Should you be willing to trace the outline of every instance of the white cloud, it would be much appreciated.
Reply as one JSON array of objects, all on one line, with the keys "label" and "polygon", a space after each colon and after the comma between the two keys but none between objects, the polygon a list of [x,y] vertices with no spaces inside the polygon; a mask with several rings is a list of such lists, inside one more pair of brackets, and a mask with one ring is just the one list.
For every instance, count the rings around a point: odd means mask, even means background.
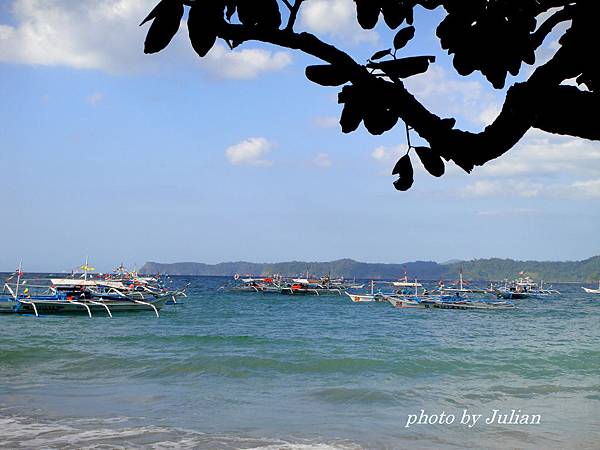
[{"label": "white cloud", "polygon": [[498,218],[520,216],[538,216],[544,214],[544,211],[538,209],[528,208],[506,208],[508,209],[495,210],[491,210],[481,211],[477,213],[478,216],[487,217]]},{"label": "white cloud", "polygon": [[527,198],[539,196],[544,187],[541,183],[533,183],[525,181],[513,180],[505,180],[501,181],[489,180],[480,180],[458,189],[457,193],[461,196],[466,197],[523,197]]},{"label": "white cloud", "polygon": [[339,119],[338,117],[330,116],[320,116],[322,117],[318,117],[314,118],[313,123],[316,127],[321,128],[333,128],[338,126],[339,124]]},{"label": "white cloud", "polygon": [[541,197],[559,199],[593,199],[600,198],[600,179],[594,179],[570,182],[554,183],[548,184],[524,181],[513,179],[505,180],[480,180],[459,189],[455,192],[460,196],[465,197],[519,197],[526,198]]},{"label": "white cloud", "polygon": [[594,179],[592,180],[578,181],[571,184],[565,191],[565,196],[572,196],[592,198],[600,198],[600,179]]},{"label": "white cloud", "polygon": [[356,6],[354,0],[312,0],[303,5],[300,14],[301,24],[310,31],[322,34],[329,34],[337,37],[349,39],[356,43],[365,42],[372,43],[376,43],[379,38],[378,34],[374,31],[370,30],[363,30],[358,24],[356,18]]},{"label": "white cloud", "polygon": [[261,49],[244,49],[231,51],[218,42],[208,54],[203,61],[203,66],[213,75],[220,78],[237,79],[250,79],[255,78],[261,74],[267,72],[281,70],[287,66],[292,62],[292,58],[289,53],[282,51],[272,52]]},{"label": "white cloud", "polygon": [[313,163],[317,166],[320,167],[327,168],[332,166],[332,161],[329,154],[325,153],[320,153],[313,159]]},{"label": "white cloud", "polygon": [[0,62],[54,66],[58,65],[81,69],[94,69],[115,74],[151,71],[163,67],[198,65],[214,77],[241,79],[249,79],[269,71],[279,70],[291,63],[291,56],[285,52],[271,52],[260,49],[226,50],[222,44],[216,45],[206,58],[201,59],[192,51],[187,34],[186,24],[182,23],[179,32],[168,47],[157,55],[144,55],[143,44],[149,25],[138,26],[141,21],[156,4],[156,0],[104,0],[84,1],[62,0],[15,0],[12,9],[15,25],[0,24]]},{"label": "white cloud", "polygon": [[91,2],[76,2],[65,0],[15,0],[12,10],[16,26],[2,26],[0,33],[0,61],[25,64],[48,65],[63,65],[80,69],[99,69],[111,72],[116,72],[131,66],[137,66],[143,59],[142,47],[145,31],[136,26],[153,5],[154,0],[102,0]]},{"label": "white cloud", "polygon": [[252,137],[254,138],[249,138],[235,145],[229,147],[224,151],[227,158],[232,165],[242,165],[261,166],[265,167],[274,164],[271,160],[265,159],[266,155],[271,151],[273,145],[270,141],[262,137]]},{"label": "white cloud", "polygon": [[91,94],[87,99],[87,101],[93,106],[95,106],[102,101],[103,101],[104,97],[104,94],[100,92],[98,92]]},{"label": "white cloud", "polygon": [[395,164],[398,159],[403,156],[407,152],[408,146],[404,144],[399,144],[401,145],[390,147],[380,146],[373,150],[371,157],[375,160],[382,163],[389,164]]},{"label": "white cloud", "polygon": [[537,130],[530,130],[522,141],[506,154],[476,170],[477,174],[489,177],[498,177],[533,176],[537,177],[546,176],[570,175],[575,176],[589,176],[600,175],[600,143],[577,138],[550,134]]},{"label": "white cloud", "polygon": [[408,89],[412,93],[429,109],[439,115],[458,118],[463,117],[478,126],[487,125],[493,121],[500,109],[496,95],[492,93],[478,81],[467,80],[449,72],[440,65],[433,64],[428,71],[423,74],[406,79],[405,83]]}]

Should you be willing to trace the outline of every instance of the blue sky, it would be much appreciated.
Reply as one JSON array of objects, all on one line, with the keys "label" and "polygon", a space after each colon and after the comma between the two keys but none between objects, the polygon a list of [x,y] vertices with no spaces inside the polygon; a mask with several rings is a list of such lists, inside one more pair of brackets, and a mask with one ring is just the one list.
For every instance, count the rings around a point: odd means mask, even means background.
[{"label": "blue sky", "polygon": [[[344,136],[336,125],[341,109],[336,101],[337,89],[316,86],[304,78],[304,66],[319,62],[299,53],[248,42],[232,53],[219,43],[203,61],[193,54],[183,27],[164,53],[147,56],[142,51],[146,28],[136,26],[153,6],[153,0],[117,0],[71,1],[15,0],[0,3],[0,163],[3,169],[4,219],[0,225],[3,237],[0,270],[11,270],[22,258],[26,271],[69,270],[88,256],[101,271],[122,262],[141,265],[147,260],[216,262],[231,261],[329,260],[346,257],[372,262],[465,259],[493,256],[545,260],[581,259],[599,253],[600,144],[533,131],[510,153],[469,175],[448,165],[447,175],[438,180],[417,169],[414,188],[406,194],[394,191],[390,171],[406,143],[402,125],[377,138],[362,129]],[[433,54],[439,58],[428,73],[406,83],[419,99],[440,115],[455,115],[462,129],[480,130],[495,117],[504,97],[477,75],[465,78],[453,74],[450,62],[433,36],[442,12],[421,11],[416,17],[417,36],[404,55]],[[356,27],[352,0],[308,0],[296,27],[316,34],[364,61],[374,51],[391,46],[391,34],[383,26],[366,33]],[[557,48],[552,37],[538,54],[541,62]],[[532,70],[524,66],[522,79]]]}]

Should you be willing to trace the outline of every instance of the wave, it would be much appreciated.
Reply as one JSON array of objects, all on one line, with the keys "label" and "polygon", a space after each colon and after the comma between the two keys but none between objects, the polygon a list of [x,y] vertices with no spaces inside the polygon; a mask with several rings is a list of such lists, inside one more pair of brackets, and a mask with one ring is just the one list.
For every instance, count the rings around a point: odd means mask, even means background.
[{"label": "wave", "polygon": [[189,449],[208,448],[216,450],[222,449],[269,450],[358,450],[362,448],[359,444],[343,440],[321,442],[317,441],[296,439],[264,438],[230,434],[210,434],[182,428],[146,425],[114,427],[115,425],[128,422],[129,418],[91,419],[78,419],[42,420],[15,415],[4,417],[0,414],[0,427],[2,434],[0,445],[4,448],[36,449],[40,448],[117,449]]}]

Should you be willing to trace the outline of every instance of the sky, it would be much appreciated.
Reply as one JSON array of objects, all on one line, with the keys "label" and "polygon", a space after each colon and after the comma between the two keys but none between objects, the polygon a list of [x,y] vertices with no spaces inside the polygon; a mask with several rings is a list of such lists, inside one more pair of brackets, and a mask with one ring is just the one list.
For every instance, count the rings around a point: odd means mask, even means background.
[{"label": "sky", "polygon": [[[314,85],[304,77],[304,67],[320,61],[301,53],[249,41],[232,52],[220,41],[203,60],[191,50],[184,22],[170,46],[158,55],[144,55],[142,46],[148,26],[138,27],[156,0],[4,0],[0,2],[0,166],[4,170],[0,191],[4,200],[0,270],[13,270],[22,259],[25,271],[69,271],[89,257],[93,266],[105,272],[120,263],[140,266],[146,261],[169,262],[192,261],[210,263],[242,260],[260,262],[296,260],[321,261],[348,258],[369,262],[439,261],[493,257],[546,260],[576,260],[599,254],[600,143],[530,131],[512,151],[468,175],[449,163],[444,178],[428,176],[417,161],[414,187],[407,193],[396,192],[390,171],[407,146],[403,125],[381,136],[370,136],[363,127],[347,136],[340,132],[337,89]],[[478,132],[494,119],[501,107],[505,90],[496,91],[479,75],[458,77],[434,34],[443,12],[418,10],[415,17],[416,37],[399,56],[432,54],[438,58],[427,73],[407,80],[408,89],[437,115],[456,117],[460,128]],[[307,0],[295,28],[313,33],[364,62],[374,51],[390,47],[393,36],[383,23],[368,33],[357,27],[353,0]],[[538,53],[538,63],[548,59],[558,47],[553,34]],[[508,79],[508,85],[527,77],[533,69],[525,65],[518,77]]]}]

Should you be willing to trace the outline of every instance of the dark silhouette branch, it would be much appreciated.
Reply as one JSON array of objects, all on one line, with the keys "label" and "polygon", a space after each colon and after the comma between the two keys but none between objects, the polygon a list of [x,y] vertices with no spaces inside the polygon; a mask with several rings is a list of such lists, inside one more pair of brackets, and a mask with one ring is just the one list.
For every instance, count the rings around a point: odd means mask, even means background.
[{"label": "dark silhouette branch", "polygon": [[[290,8],[290,14],[288,22],[285,29],[289,31],[292,31],[300,8],[304,0],[296,0],[294,4]],[[288,3],[287,0],[286,3]]]},{"label": "dark silhouette branch", "polygon": [[[593,56],[597,41],[595,37],[600,4],[592,0],[540,0],[523,2],[475,0],[467,4],[456,0],[415,0],[357,1],[357,21],[365,29],[374,28],[382,15],[390,29],[397,29],[404,22],[412,26],[414,6],[421,5],[430,10],[442,5],[448,13],[435,31],[444,49],[454,55],[453,64],[460,76],[480,71],[496,89],[505,86],[507,74],[517,75],[523,63],[534,64],[535,51],[558,24],[571,20],[571,27],[561,36],[559,49],[550,60],[535,69],[527,81],[515,84],[508,89],[501,111],[494,121],[478,134],[455,129],[455,119],[440,117],[430,111],[406,89],[403,79],[426,71],[435,58],[431,56],[397,57],[397,51],[401,50],[414,35],[415,27],[407,26],[398,31],[393,42],[394,49],[383,49],[375,53],[366,65],[359,64],[347,53],[307,32],[295,33],[293,29],[304,0],[281,0],[289,12],[288,22],[282,30],[280,6],[276,0],[257,2],[228,0],[225,13],[225,2],[203,0],[162,0],[143,22],[154,19],[145,42],[145,51],[152,54],[163,49],[173,37],[183,16],[183,4],[191,7],[188,24],[192,46],[201,57],[205,56],[218,38],[223,38],[232,49],[247,41],[258,41],[300,51],[317,58],[328,64],[307,67],[306,75],[311,81],[326,86],[344,86],[338,100],[344,105],[340,122],[344,133],[355,131],[362,122],[370,133],[379,135],[393,128],[399,119],[404,120],[410,152],[410,129],[430,144],[413,148],[431,175],[440,176],[445,172],[442,158],[454,162],[468,172],[508,152],[532,127],[551,133],[600,140],[600,129],[594,121],[599,103],[600,74]],[[409,189],[413,181],[410,158],[407,153],[392,171],[400,177],[394,184],[399,191]],[[578,85],[585,85],[590,92],[560,84],[574,78]],[[555,10],[545,21],[536,28],[538,15]],[[237,23],[228,23],[237,9]]]},{"label": "dark silhouette branch", "polygon": [[[423,138],[428,141],[435,150],[447,160],[451,160],[468,172],[472,169],[500,156],[513,147],[532,126],[551,133],[569,134],[594,140],[595,133],[585,132],[586,128],[569,125],[571,121],[561,124],[550,120],[541,110],[548,101],[540,103],[539,99],[550,97],[554,91],[548,92],[544,89],[557,87],[562,81],[579,75],[573,72],[568,50],[559,50],[552,60],[537,69],[527,83],[519,83],[510,88],[501,112],[494,122],[479,133],[473,133],[452,129],[447,122],[424,107],[405,87],[403,83],[386,81],[370,74],[364,67],[356,62],[346,53],[322,41],[310,33],[296,33],[286,30],[264,29],[239,25],[225,25],[220,33],[220,37],[241,42],[254,40],[298,50],[316,57],[330,64],[345,67],[352,83],[367,83],[373,85],[382,98],[392,99],[400,118]],[[557,104],[552,110],[560,109],[560,103]]]}]

